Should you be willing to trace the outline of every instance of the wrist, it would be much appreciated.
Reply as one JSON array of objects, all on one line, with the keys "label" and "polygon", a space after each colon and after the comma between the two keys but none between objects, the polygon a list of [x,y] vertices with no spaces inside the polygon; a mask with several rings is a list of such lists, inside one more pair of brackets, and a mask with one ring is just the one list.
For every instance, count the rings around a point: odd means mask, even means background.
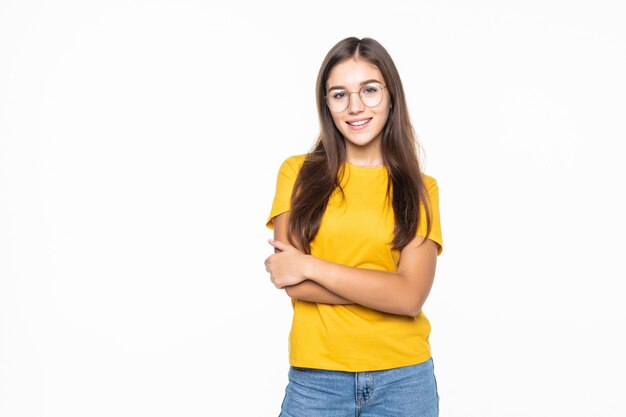
[{"label": "wrist", "polygon": [[304,266],[304,274],[307,279],[314,280],[315,274],[315,266],[317,259],[312,255],[304,255],[306,256]]}]

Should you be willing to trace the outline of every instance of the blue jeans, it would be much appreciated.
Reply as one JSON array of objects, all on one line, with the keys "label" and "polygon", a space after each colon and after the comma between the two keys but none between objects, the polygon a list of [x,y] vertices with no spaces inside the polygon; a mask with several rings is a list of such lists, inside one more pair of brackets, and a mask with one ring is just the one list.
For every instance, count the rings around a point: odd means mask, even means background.
[{"label": "blue jeans", "polygon": [[386,370],[365,372],[346,372],[294,367],[289,368],[289,381],[279,417],[438,417],[439,400],[432,358],[420,364]]}]

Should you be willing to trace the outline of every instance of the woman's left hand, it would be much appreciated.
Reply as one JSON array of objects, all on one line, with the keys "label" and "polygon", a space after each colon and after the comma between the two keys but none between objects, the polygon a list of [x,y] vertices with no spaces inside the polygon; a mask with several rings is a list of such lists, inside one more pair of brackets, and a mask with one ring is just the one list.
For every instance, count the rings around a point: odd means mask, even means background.
[{"label": "woman's left hand", "polygon": [[279,289],[284,287],[298,284],[307,279],[305,273],[308,263],[310,257],[291,245],[277,240],[270,239],[269,242],[278,252],[268,257],[265,261],[266,271],[270,274],[270,278],[273,284]]}]

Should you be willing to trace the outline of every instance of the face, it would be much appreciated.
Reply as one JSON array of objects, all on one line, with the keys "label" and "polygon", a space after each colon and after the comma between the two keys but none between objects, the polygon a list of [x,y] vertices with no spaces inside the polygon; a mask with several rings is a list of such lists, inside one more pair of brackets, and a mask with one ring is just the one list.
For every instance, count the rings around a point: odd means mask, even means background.
[{"label": "face", "polygon": [[[340,97],[344,95],[349,95],[349,102],[346,108],[340,111],[330,111],[334,122],[346,141],[346,148],[349,153],[353,148],[362,151],[368,147],[378,151],[383,129],[388,118],[390,107],[390,98],[386,88],[382,88],[382,101],[371,108],[364,104],[358,93],[364,86],[380,87],[387,85],[379,69],[374,65],[364,60],[356,58],[351,58],[338,64],[330,71],[325,92],[329,97]],[[371,94],[367,87],[363,91],[364,96]]]}]

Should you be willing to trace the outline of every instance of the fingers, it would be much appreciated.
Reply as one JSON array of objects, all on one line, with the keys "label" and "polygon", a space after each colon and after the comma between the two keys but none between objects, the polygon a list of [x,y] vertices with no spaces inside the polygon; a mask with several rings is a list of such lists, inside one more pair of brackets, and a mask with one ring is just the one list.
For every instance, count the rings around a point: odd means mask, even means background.
[{"label": "fingers", "polygon": [[281,251],[283,251],[290,247],[292,245],[287,244],[277,240],[269,239],[268,242],[275,248]]},{"label": "fingers", "polygon": [[[272,261],[272,257],[277,256],[277,253],[266,258],[264,262],[266,272],[270,274],[270,280],[277,289],[281,289],[285,286],[281,283],[277,282],[278,280],[273,276],[272,271],[270,264]],[[283,251],[291,246],[282,242],[270,239],[269,243],[277,249]]]},{"label": "fingers", "polygon": [[270,279],[273,285],[278,289],[282,289],[283,287],[283,285],[279,284],[273,275],[272,276],[270,272]]},{"label": "fingers", "polygon": [[267,272],[270,274],[270,279],[272,283],[276,288],[280,289],[283,287],[281,286],[275,282],[275,278],[274,277],[271,273],[269,266],[269,264],[271,256],[267,258],[266,258],[264,262],[266,271]]}]

